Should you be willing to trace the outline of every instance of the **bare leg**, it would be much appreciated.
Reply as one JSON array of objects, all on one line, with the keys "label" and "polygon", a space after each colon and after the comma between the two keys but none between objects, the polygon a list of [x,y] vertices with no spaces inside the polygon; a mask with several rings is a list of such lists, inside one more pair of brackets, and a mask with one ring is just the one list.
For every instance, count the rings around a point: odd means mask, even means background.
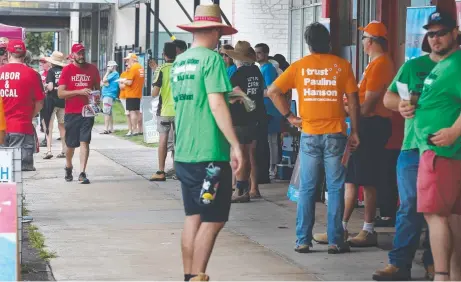
[{"label": "bare leg", "polygon": [[250,194],[253,195],[259,195],[260,193],[258,183],[258,171],[256,157],[256,149],[257,141],[253,141],[250,148],[250,164],[251,168],[250,179],[251,184],[250,185]]},{"label": "bare leg", "polygon": [[202,223],[196,235],[194,245],[194,250],[192,264],[192,274],[205,273],[217,236],[225,224],[224,222],[220,223],[213,223]]},{"label": "bare leg", "polygon": [[356,185],[350,183],[346,183],[345,186],[345,208],[344,212],[343,219],[344,222],[348,222],[355,208],[355,206],[357,199],[357,189]]},{"label": "bare leg", "polygon": [[168,134],[166,133],[161,133],[159,137],[158,155],[159,167],[159,171],[165,172],[165,164],[167,156],[168,144]]},{"label": "bare leg", "polygon": [[54,128],[54,119],[55,115],[53,114],[50,119],[49,126],[48,125],[49,131],[47,137],[47,151],[50,152],[51,152],[52,142],[52,135]]},{"label": "bare leg", "polygon": [[365,213],[364,218],[366,223],[373,223],[376,216],[376,209],[377,195],[376,188],[371,186],[365,186],[364,189],[365,210]]},{"label": "bare leg", "polygon": [[242,145],[241,143],[240,148],[242,152],[243,159],[242,168],[240,171],[240,173],[236,174],[236,181],[248,181],[250,176],[250,168],[251,170],[250,163],[250,146],[252,145]]},{"label": "bare leg", "polygon": [[183,229],[182,236],[181,244],[184,274],[192,274],[192,266],[194,250],[194,245],[195,239],[201,223],[200,215],[194,215],[192,216],[186,216]]},{"label": "bare leg", "polygon": [[137,113],[138,113],[138,117],[137,126],[138,130],[136,131],[139,133],[143,133],[143,125],[142,114],[139,110]]},{"label": "bare leg", "polygon": [[74,157],[75,148],[71,148],[67,147],[66,158],[66,166],[67,168],[71,168],[73,167],[72,163],[73,155]]},{"label": "bare leg", "polygon": [[109,122],[110,116],[106,115],[104,115],[105,126],[105,130],[107,131],[109,130],[109,126],[110,120]]},{"label": "bare leg", "polygon": [[449,222],[451,231],[453,246],[453,250],[451,258],[450,267],[450,277],[451,281],[461,281],[461,215],[454,215],[454,214],[450,216]]},{"label": "bare leg", "polygon": [[130,111],[130,117],[132,128],[132,133],[137,133],[139,132],[137,128],[138,120],[138,112],[136,111]]},{"label": "bare leg", "polygon": [[[429,227],[430,239],[431,248],[434,259],[434,266],[436,272],[450,272],[450,263],[452,252],[452,237],[450,228],[447,217],[443,217],[435,214],[424,214]],[[449,276],[439,275],[436,274],[434,280],[435,281],[449,281]]]},{"label": "bare leg", "polygon": [[110,115],[109,118],[109,123],[108,130],[111,132],[115,131],[114,130],[114,128],[113,115]]},{"label": "bare leg", "polygon": [[132,134],[133,130],[131,119],[130,114],[127,114],[126,117],[127,118],[128,132],[131,132]]},{"label": "bare leg", "polygon": [[81,142],[80,145],[80,164],[81,172],[85,172],[86,171],[89,155],[89,143],[83,142]]},{"label": "bare leg", "polygon": [[62,147],[61,152],[65,153],[67,149],[67,147],[65,141],[65,127],[64,123],[59,123],[58,126],[59,131],[61,139]]}]

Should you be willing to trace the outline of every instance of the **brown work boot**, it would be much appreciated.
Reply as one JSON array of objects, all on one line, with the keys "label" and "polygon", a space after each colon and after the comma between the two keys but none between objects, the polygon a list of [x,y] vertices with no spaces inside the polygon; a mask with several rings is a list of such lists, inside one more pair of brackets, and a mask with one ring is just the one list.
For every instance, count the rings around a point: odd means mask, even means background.
[{"label": "brown work boot", "polygon": [[166,181],[166,176],[164,171],[158,171],[152,175],[149,181]]},{"label": "brown work boot", "polygon": [[[318,234],[314,234],[313,239],[316,243],[321,244],[328,244],[328,240],[327,233],[316,233]],[[346,242],[348,239],[348,231],[346,230],[344,230],[344,241]]]},{"label": "brown work boot", "polygon": [[434,281],[435,274],[435,270],[434,265],[428,265],[426,268],[426,272],[425,279],[429,281]]},{"label": "brown work boot", "polygon": [[209,281],[210,277],[209,279],[209,276],[203,273],[201,273],[196,276],[190,279],[190,281]]},{"label": "brown work boot", "polygon": [[250,202],[250,196],[248,191],[247,191],[240,195],[240,193],[239,189],[236,189],[233,194],[231,202],[234,203],[243,203]]},{"label": "brown work boot", "polygon": [[382,270],[378,270],[374,273],[373,274],[372,279],[376,281],[407,281],[411,280],[411,272],[407,270],[400,269],[393,265],[389,264],[383,269]]},{"label": "brown work boot", "polygon": [[375,232],[371,233],[367,231],[363,230],[357,235],[357,236],[348,240],[348,243],[349,241],[351,247],[370,247],[377,246],[377,233]]}]

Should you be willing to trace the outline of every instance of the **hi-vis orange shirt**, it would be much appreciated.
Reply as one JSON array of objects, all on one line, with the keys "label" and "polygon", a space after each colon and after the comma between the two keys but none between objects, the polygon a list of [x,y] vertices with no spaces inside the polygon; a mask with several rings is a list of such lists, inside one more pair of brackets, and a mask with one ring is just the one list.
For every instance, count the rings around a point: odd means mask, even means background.
[{"label": "hi-vis orange shirt", "polygon": [[362,80],[359,85],[359,94],[360,104],[363,104],[365,100],[365,95],[367,91],[375,92],[379,92],[381,96],[380,97],[373,112],[367,116],[379,116],[389,118],[392,116],[392,112],[386,108],[383,103],[384,95],[388,87],[393,80],[395,73],[394,68],[394,64],[391,58],[386,54],[384,54],[369,63],[365,70]]},{"label": "hi-vis orange shirt", "polygon": [[126,79],[131,80],[132,80],[132,84],[130,85],[126,85],[125,90],[125,97],[128,98],[142,98],[143,91],[144,85],[144,68],[138,63],[134,63],[130,68],[127,73]]},{"label": "hi-vis orange shirt", "polygon": [[298,95],[300,116],[302,120],[302,130],[304,133],[317,135],[323,134],[346,133],[347,127],[345,121],[346,114],[344,109],[343,98],[343,94],[352,94],[358,92],[357,84],[353,72],[352,68],[349,62],[337,56],[329,54],[313,54],[305,57],[291,65],[274,83],[284,93],[293,88],[297,89]]},{"label": "hi-vis orange shirt", "polygon": [[[120,93],[119,98],[122,99],[126,99],[126,88],[122,89],[120,87]],[[120,74],[120,79],[127,79],[128,75],[128,71],[125,71]]]},{"label": "hi-vis orange shirt", "polygon": [[0,96],[0,131],[5,131],[6,129],[6,122],[4,113],[3,102],[2,98]]}]

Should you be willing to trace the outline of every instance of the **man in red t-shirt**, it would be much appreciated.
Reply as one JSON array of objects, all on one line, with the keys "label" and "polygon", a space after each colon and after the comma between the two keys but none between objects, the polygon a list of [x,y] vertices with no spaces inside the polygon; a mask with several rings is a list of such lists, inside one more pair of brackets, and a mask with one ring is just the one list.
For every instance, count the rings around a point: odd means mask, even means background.
[{"label": "man in red t-shirt", "polygon": [[0,43],[0,66],[2,66],[8,63],[8,58],[6,48],[7,50],[7,43],[2,43],[4,42]]},{"label": "man in red t-shirt", "polygon": [[85,106],[89,104],[89,97],[93,90],[100,90],[100,77],[98,69],[93,65],[86,62],[85,55],[85,47],[81,44],[74,44],[71,51],[74,62],[63,68],[59,81],[58,94],[59,98],[65,99],[65,139],[67,145],[65,175],[65,180],[69,182],[73,181],[73,177],[72,173],[73,169],[72,160],[74,154],[75,148],[80,147],[80,173],[78,181],[82,184],[89,184],[90,182],[86,175],[86,170],[89,153],[89,145],[91,141],[91,134],[94,123],[94,117],[84,116],[82,112]]},{"label": "man in red t-shirt", "polygon": [[33,117],[42,109],[43,105],[44,93],[36,72],[31,68],[24,64],[24,60],[26,53],[26,48],[24,42],[20,40],[10,40],[7,47],[8,57],[8,63],[0,68],[0,95],[3,99],[3,104],[6,123],[6,135],[4,145],[6,147],[16,147],[22,149],[22,171],[34,171],[33,155],[35,151],[35,131],[32,121]]}]

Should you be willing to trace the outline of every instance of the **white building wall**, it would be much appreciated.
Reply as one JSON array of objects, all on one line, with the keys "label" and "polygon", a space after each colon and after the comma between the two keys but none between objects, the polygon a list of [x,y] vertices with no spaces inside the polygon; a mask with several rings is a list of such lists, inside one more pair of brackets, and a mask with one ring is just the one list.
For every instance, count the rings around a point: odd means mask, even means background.
[{"label": "white building wall", "polygon": [[[271,55],[279,53],[288,58],[289,17],[289,0],[234,0],[233,20],[233,24],[239,32],[233,36],[233,41],[234,45],[238,40],[246,40],[253,46],[259,43],[266,43],[270,48]],[[221,2],[229,2],[232,0],[221,0]]]}]

